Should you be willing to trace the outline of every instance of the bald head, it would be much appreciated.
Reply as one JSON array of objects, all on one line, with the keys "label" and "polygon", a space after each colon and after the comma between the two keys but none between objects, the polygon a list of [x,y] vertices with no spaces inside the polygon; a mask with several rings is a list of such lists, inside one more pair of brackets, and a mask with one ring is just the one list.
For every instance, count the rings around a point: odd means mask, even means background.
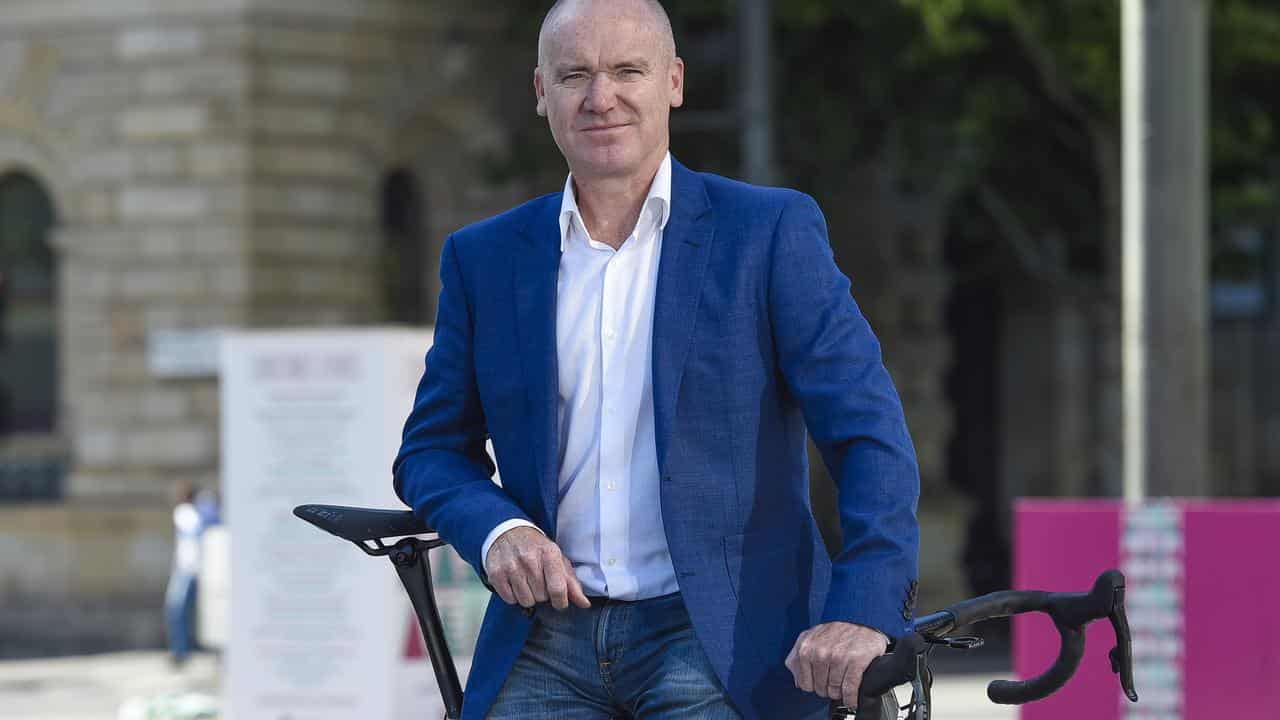
[{"label": "bald head", "polygon": [[648,26],[652,31],[665,60],[675,59],[676,50],[673,32],[669,17],[659,0],[557,0],[544,19],[539,33],[538,50],[538,64],[546,65],[549,42],[559,29],[584,13],[604,11],[630,15],[639,14],[644,17]]}]

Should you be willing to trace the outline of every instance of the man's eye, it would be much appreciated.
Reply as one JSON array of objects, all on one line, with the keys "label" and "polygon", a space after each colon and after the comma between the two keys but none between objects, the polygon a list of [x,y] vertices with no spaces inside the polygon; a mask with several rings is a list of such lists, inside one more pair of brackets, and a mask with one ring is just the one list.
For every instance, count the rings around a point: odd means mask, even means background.
[{"label": "man's eye", "polygon": [[584,73],[570,73],[562,76],[562,82],[567,83],[581,83],[586,77]]},{"label": "man's eye", "polygon": [[635,79],[640,77],[643,75],[642,71],[636,68],[625,68],[619,71],[620,76],[626,79]]}]

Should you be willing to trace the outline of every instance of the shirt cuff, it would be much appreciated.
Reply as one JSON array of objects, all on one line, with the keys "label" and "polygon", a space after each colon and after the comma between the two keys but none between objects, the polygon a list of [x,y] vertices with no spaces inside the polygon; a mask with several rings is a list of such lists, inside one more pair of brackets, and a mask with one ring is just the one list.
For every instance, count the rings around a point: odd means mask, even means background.
[{"label": "shirt cuff", "polygon": [[481,554],[481,562],[487,568],[487,558],[490,547],[497,538],[509,530],[518,527],[525,526],[534,528],[542,532],[540,528],[528,521],[521,518],[513,518],[500,523],[494,528],[486,537],[482,545]]}]

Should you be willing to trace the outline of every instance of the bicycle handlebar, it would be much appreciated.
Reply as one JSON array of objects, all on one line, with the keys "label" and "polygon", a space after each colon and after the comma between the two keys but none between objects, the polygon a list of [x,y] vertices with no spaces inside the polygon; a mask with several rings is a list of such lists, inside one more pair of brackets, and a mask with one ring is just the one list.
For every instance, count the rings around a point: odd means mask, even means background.
[{"label": "bicycle handlebar", "polygon": [[1110,570],[1101,574],[1090,591],[1082,593],[1052,593],[1040,591],[1002,591],[960,602],[940,612],[919,618],[913,626],[914,632],[899,640],[891,652],[873,661],[864,675],[859,704],[870,703],[871,717],[877,717],[880,694],[913,677],[915,658],[924,652],[925,647],[958,627],[982,621],[1030,612],[1045,612],[1052,619],[1061,639],[1059,654],[1052,666],[1039,676],[1023,681],[994,681],[988,685],[988,697],[997,704],[1023,704],[1047,697],[1062,687],[1078,669],[1085,647],[1085,626],[1096,620],[1109,617],[1116,637],[1117,646],[1108,653],[1112,670],[1117,675],[1128,700],[1136,702],[1138,698],[1133,681],[1131,640],[1124,603],[1125,580],[1120,571]]}]

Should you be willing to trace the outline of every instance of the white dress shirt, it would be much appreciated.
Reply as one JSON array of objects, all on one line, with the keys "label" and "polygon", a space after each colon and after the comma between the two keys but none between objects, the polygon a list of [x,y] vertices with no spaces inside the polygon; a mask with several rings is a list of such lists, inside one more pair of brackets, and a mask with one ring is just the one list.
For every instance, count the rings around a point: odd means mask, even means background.
[{"label": "white dress shirt", "polygon": [[[671,156],[667,154],[652,182],[634,229],[618,250],[591,239],[578,209],[571,175],[566,181],[560,214],[561,252],[557,285],[556,338],[559,391],[559,416],[557,544],[570,561],[586,593],[626,600],[654,597],[678,591],[661,517],[652,389],[652,321],[660,251],[671,204]],[[501,522],[487,537],[481,550],[484,559],[497,536],[516,526],[532,525],[520,518]]]}]

